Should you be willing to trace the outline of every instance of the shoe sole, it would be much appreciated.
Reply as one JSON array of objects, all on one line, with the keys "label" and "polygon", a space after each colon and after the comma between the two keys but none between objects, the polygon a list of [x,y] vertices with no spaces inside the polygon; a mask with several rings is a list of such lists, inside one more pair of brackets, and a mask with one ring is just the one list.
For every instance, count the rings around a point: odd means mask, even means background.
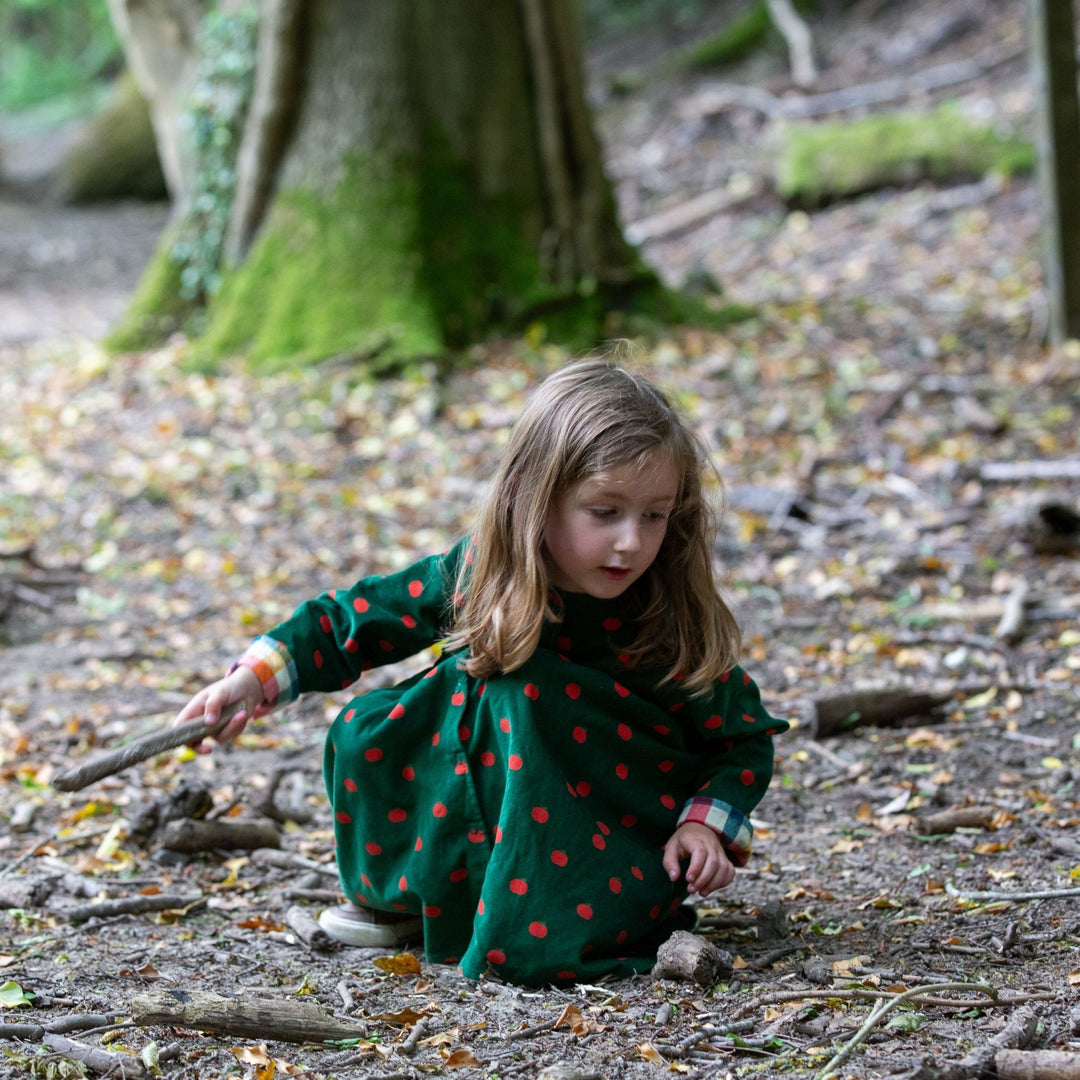
[{"label": "shoe sole", "polygon": [[342,917],[332,909],[326,909],[320,915],[318,920],[320,927],[334,940],[354,947],[388,947],[422,939],[423,922],[420,918],[390,924],[364,923]]}]

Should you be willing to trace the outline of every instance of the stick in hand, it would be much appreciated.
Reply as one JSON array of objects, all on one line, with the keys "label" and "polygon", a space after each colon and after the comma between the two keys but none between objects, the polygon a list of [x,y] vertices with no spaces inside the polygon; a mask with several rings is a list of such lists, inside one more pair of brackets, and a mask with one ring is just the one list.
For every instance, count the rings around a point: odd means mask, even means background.
[{"label": "stick in hand", "polygon": [[202,716],[178,725],[169,726],[140,737],[117,749],[104,752],[79,765],[59,773],[52,780],[52,786],[59,791],[70,792],[77,791],[102,778],[119,773],[133,765],[165,752],[219,734],[235,714],[245,707],[241,701],[222,709],[218,722],[209,725]]}]

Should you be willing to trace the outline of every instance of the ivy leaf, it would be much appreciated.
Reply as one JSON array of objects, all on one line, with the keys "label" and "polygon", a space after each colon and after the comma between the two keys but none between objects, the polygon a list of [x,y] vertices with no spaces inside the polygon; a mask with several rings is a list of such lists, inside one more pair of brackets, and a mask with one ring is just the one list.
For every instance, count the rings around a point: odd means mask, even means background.
[{"label": "ivy leaf", "polygon": [[34,994],[27,994],[19,984],[10,980],[0,985],[0,1006],[7,1008],[16,1008],[24,1006],[32,1006]]}]

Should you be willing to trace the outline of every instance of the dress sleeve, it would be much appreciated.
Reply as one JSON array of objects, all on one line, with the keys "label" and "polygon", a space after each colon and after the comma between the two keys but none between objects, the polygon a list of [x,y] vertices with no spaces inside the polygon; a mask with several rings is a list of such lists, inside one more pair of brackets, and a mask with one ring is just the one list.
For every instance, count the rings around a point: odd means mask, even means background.
[{"label": "dress sleeve", "polygon": [[753,832],[749,816],[765,794],[772,776],[774,759],[773,736],[788,729],[788,722],[771,717],[762,704],[757,686],[747,673],[737,666],[717,683],[712,693],[703,697],[686,699],[687,741],[699,751],[702,763],[699,773],[697,791],[685,803],[677,823],[694,822],[706,825],[718,834],[732,863],[737,866],[744,866],[750,854]]},{"label": "dress sleeve", "polygon": [[313,691],[334,691],[350,686],[369,668],[408,658],[444,638],[451,617],[453,592],[466,541],[462,541],[444,555],[428,557],[397,573],[362,578],[347,590],[332,590],[302,604],[287,620],[255,640],[230,668],[249,667],[263,684],[265,703],[271,707],[292,701],[302,693]]}]

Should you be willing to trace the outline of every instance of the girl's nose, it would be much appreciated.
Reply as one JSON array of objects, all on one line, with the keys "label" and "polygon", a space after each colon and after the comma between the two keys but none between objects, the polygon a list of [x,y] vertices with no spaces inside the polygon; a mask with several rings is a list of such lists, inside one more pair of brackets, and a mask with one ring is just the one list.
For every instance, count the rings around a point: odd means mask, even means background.
[{"label": "girl's nose", "polygon": [[636,522],[627,520],[619,531],[616,540],[616,550],[632,552],[640,549],[640,539],[638,527]]}]

